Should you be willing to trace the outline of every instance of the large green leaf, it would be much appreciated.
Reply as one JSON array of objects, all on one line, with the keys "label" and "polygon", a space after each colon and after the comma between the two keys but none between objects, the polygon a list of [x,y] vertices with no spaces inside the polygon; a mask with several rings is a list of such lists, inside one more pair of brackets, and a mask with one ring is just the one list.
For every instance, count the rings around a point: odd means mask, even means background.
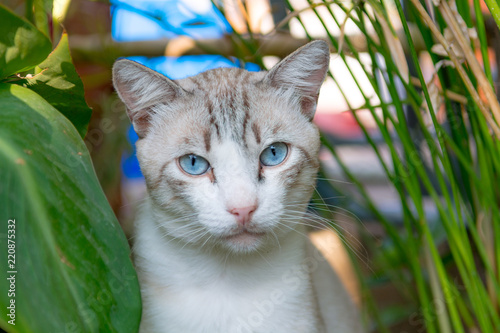
[{"label": "large green leaf", "polygon": [[84,98],[84,87],[73,65],[68,44],[68,37],[64,32],[58,45],[45,61],[37,66],[37,70],[38,74],[31,79],[26,80],[28,88],[38,93],[53,106],[69,119],[77,129],[82,138],[85,136],[92,111],[88,106]]},{"label": "large green leaf", "polygon": [[31,24],[17,16],[4,6],[0,5],[0,80],[10,75],[30,69],[34,67],[47,57],[52,48],[51,41]]},{"label": "large green leaf", "polygon": [[[0,200],[1,204],[0,215],[0,247],[4,253],[0,268],[4,273],[11,269],[17,271],[15,289],[16,321],[14,326],[7,323],[6,311],[11,298],[8,297],[9,283],[5,278],[0,279],[0,325],[9,332],[137,332],[140,316],[140,297],[137,278],[129,257],[129,248],[123,233],[97,181],[86,146],[71,123],[39,95],[24,87],[0,83]],[[6,267],[8,219],[15,220],[15,267]]]}]

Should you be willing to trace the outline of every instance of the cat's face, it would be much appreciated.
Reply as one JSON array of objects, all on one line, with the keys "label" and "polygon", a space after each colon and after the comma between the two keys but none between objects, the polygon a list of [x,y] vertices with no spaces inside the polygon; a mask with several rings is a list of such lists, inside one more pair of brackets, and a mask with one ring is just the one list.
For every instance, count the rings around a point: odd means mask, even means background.
[{"label": "cat's face", "polygon": [[162,230],[170,235],[201,246],[219,246],[237,252],[248,252],[266,245],[278,244],[279,240],[296,227],[313,192],[318,163],[319,137],[317,129],[311,122],[319,89],[327,71],[329,55],[326,44],[316,41],[297,51],[268,72],[253,73],[238,69],[215,69],[175,83],[156,73],[128,60],[121,60],[114,66],[114,84],[126,104],[135,129],[141,137],[137,143],[137,155],[153,202],[170,217],[166,221],[157,220]]}]

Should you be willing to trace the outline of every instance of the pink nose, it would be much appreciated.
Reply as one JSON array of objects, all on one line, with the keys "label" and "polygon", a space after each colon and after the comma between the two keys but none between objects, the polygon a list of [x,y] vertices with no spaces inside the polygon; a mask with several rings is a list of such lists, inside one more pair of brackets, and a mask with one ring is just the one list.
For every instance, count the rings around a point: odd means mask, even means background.
[{"label": "pink nose", "polygon": [[233,215],[234,215],[239,225],[243,226],[250,221],[252,215],[255,211],[257,209],[257,205],[253,205],[251,206],[235,208],[228,209],[229,212]]}]

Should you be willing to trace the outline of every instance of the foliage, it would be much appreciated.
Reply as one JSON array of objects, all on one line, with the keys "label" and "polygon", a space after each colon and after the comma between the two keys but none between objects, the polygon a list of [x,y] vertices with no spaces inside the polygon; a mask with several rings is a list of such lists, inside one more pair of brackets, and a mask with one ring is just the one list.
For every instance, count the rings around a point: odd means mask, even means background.
[{"label": "foliage", "polygon": [[30,79],[26,79],[26,86],[39,94],[74,124],[83,139],[87,130],[87,126],[91,115],[91,111],[85,102],[83,85],[78,76],[74,67],[71,62],[71,57],[69,51],[67,34],[63,34],[57,46],[47,59],[38,65],[35,69],[36,75]]},{"label": "foliage", "polygon": [[[77,330],[87,332],[137,332],[140,316],[140,299],[137,277],[130,261],[128,244],[98,182],[86,147],[83,141],[91,111],[85,103],[82,84],[71,61],[66,35],[62,36],[58,45],[51,54],[51,42],[44,33],[0,4],[0,157],[2,168],[0,175],[0,199],[2,206],[0,217],[4,229],[0,231],[2,251],[15,249],[15,257],[3,257],[2,270],[15,278],[15,284],[4,278],[0,282],[0,288],[4,291],[14,288],[14,295],[3,292],[0,297],[1,315],[0,326],[9,332],[64,332]],[[15,325],[9,324],[10,317],[12,300],[15,301]],[[40,18],[48,16],[30,15],[37,25],[46,26]],[[48,2],[40,2],[44,9]]]}]

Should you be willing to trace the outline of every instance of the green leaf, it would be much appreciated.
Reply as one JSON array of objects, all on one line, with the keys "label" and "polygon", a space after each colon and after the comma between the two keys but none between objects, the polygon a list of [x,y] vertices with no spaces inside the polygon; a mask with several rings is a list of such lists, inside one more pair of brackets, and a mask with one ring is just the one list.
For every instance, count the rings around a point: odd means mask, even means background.
[{"label": "green leaf", "polygon": [[92,111],[88,106],[84,98],[84,87],[73,65],[68,44],[68,37],[64,32],[59,43],[52,53],[42,63],[37,66],[36,70],[39,74],[35,75],[32,79],[26,79],[26,86],[40,95],[53,106],[69,119],[77,129],[82,138],[85,136]]},{"label": "green leaf", "polygon": [[34,20],[35,26],[43,33],[47,36],[50,36],[49,18],[52,13],[53,5],[53,0],[34,0],[33,2]]},{"label": "green leaf", "polygon": [[31,24],[17,16],[5,7],[0,4],[0,80],[10,75],[31,69],[41,62],[50,53],[52,46],[49,39]]},{"label": "green leaf", "polygon": [[[0,247],[4,254],[1,267],[3,273],[12,270],[16,271],[15,297],[8,297],[7,290],[12,287],[6,278],[0,279],[0,322],[0,326],[10,332],[137,332],[140,317],[141,305],[137,278],[130,259],[128,243],[98,183],[86,146],[71,123],[39,95],[28,89],[20,86],[0,83],[0,158],[2,165],[0,176],[0,201],[2,205],[0,212]],[[7,240],[9,219],[15,221],[15,267],[6,267]],[[11,299],[15,299],[15,326],[8,324],[7,307]]]}]

